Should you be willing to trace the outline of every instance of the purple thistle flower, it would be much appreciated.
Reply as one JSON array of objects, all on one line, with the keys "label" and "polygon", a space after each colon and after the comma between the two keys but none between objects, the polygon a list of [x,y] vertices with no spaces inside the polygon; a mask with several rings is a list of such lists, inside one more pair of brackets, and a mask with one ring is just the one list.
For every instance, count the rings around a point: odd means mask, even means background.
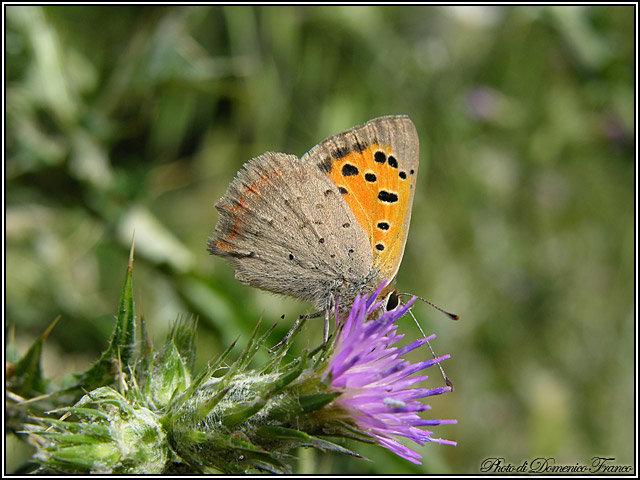
[{"label": "purple thistle flower", "polygon": [[416,299],[391,311],[385,312],[376,319],[367,321],[368,317],[381,306],[382,302],[375,302],[384,285],[374,293],[368,296],[356,298],[349,316],[341,327],[336,340],[334,353],[330,361],[331,387],[342,392],[335,402],[345,409],[361,430],[374,438],[383,446],[400,456],[416,464],[420,464],[421,455],[397,441],[394,436],[408,438],[420,445],[430,442],[455,445],[456,442],[430,437],[434,433],[419,427],[447,424],[456,424],[457,420],[426,420],[419,417],[418,413],[432,408],[416,399],[441,394],[452,389],[448,386],[433,389],[409,388],[416,383],[425,380],[427,376],[409,376],[450,357],[449,355],[414,364],[400,357],[421,346],[436,335],[417,340],[404,347],[399,348],[392,346],[405,336],[397,334],[395,322],[404,315]]}]

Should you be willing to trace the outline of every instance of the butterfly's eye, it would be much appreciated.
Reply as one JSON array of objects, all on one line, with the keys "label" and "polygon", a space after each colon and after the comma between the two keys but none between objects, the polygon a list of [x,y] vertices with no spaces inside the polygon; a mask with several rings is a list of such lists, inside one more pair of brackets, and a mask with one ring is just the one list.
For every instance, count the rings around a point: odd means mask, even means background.
[{"label": "butterfly's eye", "polygon": [[385,307],[386,311],[390,311],[396,308],[399,304],[399,298],[397,290],[393,290],[395,291],[390,292],[386,300],[386,304]]}]

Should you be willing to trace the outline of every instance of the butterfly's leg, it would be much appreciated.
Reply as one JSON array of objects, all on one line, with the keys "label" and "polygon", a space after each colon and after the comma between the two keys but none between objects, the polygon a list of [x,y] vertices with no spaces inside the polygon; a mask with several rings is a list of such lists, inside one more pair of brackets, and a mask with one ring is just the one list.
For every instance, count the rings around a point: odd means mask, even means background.
[{"label": "butterfly's leg", "polygon": [[270,349],[268,350],[272,353],[280,348],[287,343],[296,330],[298,329],[303,320],[310,318],[316,318],[320,316],[323,312],[314,312],[316,313],[300,315],[296,320],[291,328],[285,336],[280,342]]},{"label": "butterfly's leg", "polygon": [[323,342],[323,346],[327,345],[329,337],[330,321],[330,308],[327,308],[324,313],[324,323]]},{"label": "butterfly's leg", "polygon": [[327,345],[329,337],[330,325],[330,318],[332,309],[335,309],[336,326],[337,328],[337,320],[338,316],[337,305],[337,300],[336,295],[332,293],[329,300],[329,304],[324,313],[324,325],[323,346]]}]

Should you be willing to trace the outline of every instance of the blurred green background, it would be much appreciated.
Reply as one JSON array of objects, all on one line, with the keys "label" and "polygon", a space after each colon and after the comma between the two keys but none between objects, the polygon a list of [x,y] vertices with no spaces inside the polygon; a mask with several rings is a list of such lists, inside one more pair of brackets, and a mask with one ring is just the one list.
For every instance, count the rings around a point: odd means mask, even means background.
[{"label": "blurred green background", "polygon": [[[422,304],[413,309],[427,333],[436,332],[435,353],[453,355],[444,365],[456,391],[431,400],[433,418],[457,418],[460,424],[436,427],[436,436],[458,441],[457,448],[432,444],[419,448],[425,464],[417,467],[379,447],[350,445],[374,462],[301,451],[296,473],[477,473],[485,457],[501,457],[515,466],[538,457],[554,457],[557,465],[590,464],[593,455],[615,457],[615,464],[634,464],[634,339],[634,145],[634,6],[592,7],[317,6],[295,7],[7,6],[6,17],[6,333],[24,350],[59,314],[63,317],[45,345],[45,371],[59,381],[67,371],[79,372],[98,357],[112,329],[134,229],[136,246],[134,285],[137,304],[158,344],[178,314],[199,315],[198,361],[203,364],[240,336],[238,352],[261,316],[264,330],[286,313],[273,336],[273,344],[309,306],[240,285],[228,264],[204,250],[218,216],[213,206],[243,162],[270,149],[300,155],[326,137],[381,115],[408,114],[417,126],[421,144],[421,164],[408,243],[398,278],[398,288],[426,297],[463,318],[455,323]],[[8,447],[8,471],[19,467],[30,452],[13,441]],[[321,338],[321,321],[308,323],[299,347]],[[420,334],[410,318],[400,326],[410,339]],[[438,371],[431,371],[430,386],[443,385]],[[431,354],[417,351],[414,362]]]}]

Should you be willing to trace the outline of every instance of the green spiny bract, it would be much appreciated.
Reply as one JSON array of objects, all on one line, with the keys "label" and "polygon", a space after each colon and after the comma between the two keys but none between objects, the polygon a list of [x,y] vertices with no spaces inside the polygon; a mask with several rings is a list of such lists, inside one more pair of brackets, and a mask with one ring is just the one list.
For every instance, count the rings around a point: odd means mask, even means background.
[{"label": "green spiny bract", "polygon": [[[339,436],[371,441],[337,419],[344,417],[332,401],[340,394],[327,390],[326,360],[332,345],[286,362],[293,337],[259,371],[248,368],[256,353],[263,348],[270,331],[258,339],[257,328],[239,358],[228,368],[224,363],[235,343],[194,377],[196,322],[192,319],[178,319],[161,349],[156,350],[146,336],[144,320],[138,327],[133,313],[132,256],[127,272],[115,328],[109,345],[97,363],[83,373],[75,376],[72,385],[64,389],[50,390],[42,401],[46,408],[33,408],[38,404],[17,403],[11,407],[29,416],[21,431],[37,449],[32,459],[40,465],[40,472],[59,472],[71,474],[102,473],[135,473],[139,474],[201,472],[245,473],[253,471],[290,472],[290,467],[284,462],[293,448],[306,446],[358,456],[354,453],[317,435]],[[39,365],[39,354],[36,362],[30,357],[30,364]]]},{"label": "green spiny bract", "polygon": [[170,455],[165,433],[161,425],[157,414],[146,408],[128,400],[111,387],[100,387],[84,396],[74,407],[59,409],[51,413],[62,413],[74,417],[57,419],[39,418],[41,429],[31,425],[28,430],[31,436],[39,445],[39,450],[33,458],[43,465],[43,470],[61,471],[66,473],[123,474],[156,474],[164,472]]},{"label": "green spiny bract", "polygon": [[164,421],[172,447],[180,457],[195,467],[212,467],[227,473],[238,473],[254,469],[275,472],[289,472],[289,467],[283,462],[290,450],[300,446],[314,447],[358,456],[345,448],[316,436],[342,433],[351,436],[345,428],[333,420],[334,416],[326,408],[338,394],[328,392],[322,364],[318,365],[306,354],[283,366],[281,362],[287,351],[288,346],[261,370],[249,370],[245,368],[266,338],[268,333],[256,341],[255,333],[241,357],[220,376],[212,376],[220,370],[221,358],[208,367],[207,373],[196,379],[190,388],[177,398]]}]

